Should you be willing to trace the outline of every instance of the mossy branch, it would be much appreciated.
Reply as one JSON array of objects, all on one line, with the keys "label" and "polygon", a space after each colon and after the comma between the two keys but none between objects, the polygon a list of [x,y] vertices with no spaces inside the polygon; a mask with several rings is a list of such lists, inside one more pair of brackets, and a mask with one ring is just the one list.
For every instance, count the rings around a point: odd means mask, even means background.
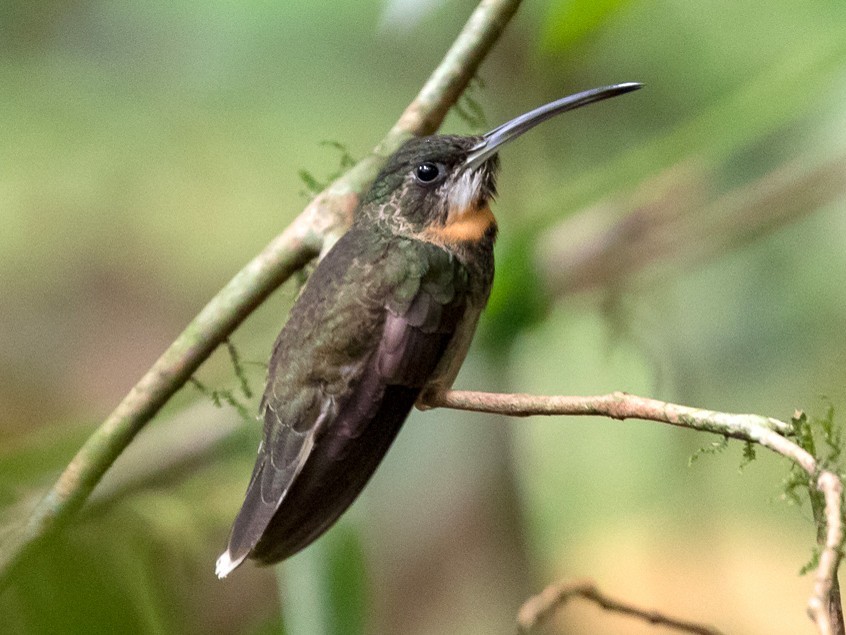
[{"label": "mossy branch", "polygon": [[462,93],[518,8],[520,0],[482,0],[441,62],[397,122],[374,150],[312,200],[299,216],[259,254],[244,267],[201,311],[84,444],[23,526],[12,532],[0,547],[0,589],[5,586],[15,566],[38,541],[55,532],[79,510],[109,467],[145,425],[189,379],[218,346],[281,284],[317,256],[347,228],[359,196],[370,183],[387,157],[409,136],[434,133]]}]

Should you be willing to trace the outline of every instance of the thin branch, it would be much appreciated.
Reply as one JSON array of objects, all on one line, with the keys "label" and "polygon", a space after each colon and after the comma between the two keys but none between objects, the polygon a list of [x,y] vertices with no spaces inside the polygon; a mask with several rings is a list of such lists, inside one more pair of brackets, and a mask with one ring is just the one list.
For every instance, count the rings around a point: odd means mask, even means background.
[{"label": "thin branch", "polygon": [[759,443],[796,461],[810,474],[815,474],[816,462],[810,454],[782,436],[793,431],[789,424],[773,418],[752,414],[732,414],[685,406],[619,392],[596,396],[543,396],[524,394],[506,394],[471,391],[448,391],[440,395],[427,396],[426,407],[446,407],[460,410],[491,413],[522,417],[541,415],[599,415],[621,420],[635,418],[656,421]]},{"label": "thin branch", "polygon": [[593,602],[607,611],[619,613],[640,619],[653,624],[697,635],[722,635],[721,631],[709,626],[671,617],[655,610],[647,610],[628,603],[616,600],[604,594],[589,579],[557,583],[549,586],[539,594],[528,599],[520,608],[517,619],[518,633],[527,633],[541,624],[556,610],[574,598],[580,597]]},{"label": "thin branch", "polygon": [[347,228],[359,196],[370,183],[387,157],[409,136],[430,134],[438,128],[448,110],[463,91],[519,6],[520,0],[482,0],[452,46],[419,93],[375,150],[319,194],[298,217],[216,295],[154,364],[79,451],[24,525],[3,543],[0,553],[0,590],[5,585],[13,568],[38,540],[58,530],[83,504],[108,468],[145,425],[242,321],[288,278],[315,257]]},{"label": "thin branch", "polygon": [[819,631],[825,635],[836,635],[844,631],[843,624],[831,623],[830,616],[834,613],[843,616],[839,606],[833,606],[832,589],[835,583],[841,555],[841,545],[843,541],[842,510],[843,487],[840,478],[831,472],[823,470],[817,478],[817,489],[823,493],[825,501],[825,539],[818,566],[815,575],[814,593],[809,601],[808,610],[811,619],[817,624]]},{"label": "thin branch", "polygon": [[645,419],[718,434],[756,443],[792,460],[807,473],[824,499],[824,538],[812,594],[808,602],[808,612],[821,635],[835,635],[843,630],[838,612],[832,611],[832,590],[839,565],[843,538],[842,513],[842,482],[835,473],[820,469],[815,457],[785,436],[792,433],[792,427],[783,421],[758,415],[726,413],[694,408],[618,392],[605,395],[582,397],[491,393],[471,391],[447,391],[440,394],[426,395],[422,408],[445,407],[462,410],[524,417],[534,415],[600,415],[622,420],[629,418]]}]

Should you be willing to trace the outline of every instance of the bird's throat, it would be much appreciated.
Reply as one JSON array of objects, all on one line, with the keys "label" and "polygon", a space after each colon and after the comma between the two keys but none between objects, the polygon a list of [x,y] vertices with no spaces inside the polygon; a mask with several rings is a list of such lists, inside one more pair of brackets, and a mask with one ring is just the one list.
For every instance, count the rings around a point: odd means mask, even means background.
[{"label": "bird's throat", "polygon": [[448,215],[446,223],[442,225],[429,227],[424,231],[424,239],[436,244],[443,245],[480,241],[488,235],[490,228],[496,224],[495,218],[488,204],[480,206],[473,205],[461,210],[452,209]]}]

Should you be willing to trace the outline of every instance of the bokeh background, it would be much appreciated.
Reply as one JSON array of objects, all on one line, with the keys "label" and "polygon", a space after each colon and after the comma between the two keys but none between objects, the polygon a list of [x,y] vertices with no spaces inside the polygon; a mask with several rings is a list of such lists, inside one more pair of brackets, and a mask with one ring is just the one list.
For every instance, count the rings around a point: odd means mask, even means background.
[{"label": "bokeh background", "polygon": [[[459,114],[450,114],[443,130],[474,133],[569,92],[620,81],[645,81],[646,89],[548,122],[502,152],[496,288],[457,386],[493,390],[586,395],[619,389],[717,410],[756,412],[788,419],[796,408],[842,417],[846,371],[846,112],[846,6],[842,2],[622,1],[526,1],[482,70]],[[188,385],[148,427],[110,473],[76,523],[32,559],[0,599],[3,632],[383,634],[508,633],[521,601],[554,579],[589,576],[614,596],[738,633],[811,633],[804,606],[813,580],[798,575],[815,542],[810,510],[783,501],[787,462],[762,452],[745,467],[739,443],[689,464],[690,457],[719,439],[650,423],[584,419],[518,420],[441,411],[414,414],[361,499],[325,538],[274,571],[247,565],[221,583],[212,573],[250,474],[261,426]],[[442,56],[475,4],[470,1],[142,2],[1,0],[0,16],[0,521],[18,523],[82,442],[211,296],[297,214],[310,197],[303,170],[322,181],[338,169],[343,155],[328,140],[361,157],[381,138]],[[233,335],[254,395],[244,396],[224,349],[196,375],[207,389],[227,390],[254,413],[270,347],[297,292],[292,280]],[[561,613],[548,630],[571,633],[651,633],[659,630],[579,604]]]}]

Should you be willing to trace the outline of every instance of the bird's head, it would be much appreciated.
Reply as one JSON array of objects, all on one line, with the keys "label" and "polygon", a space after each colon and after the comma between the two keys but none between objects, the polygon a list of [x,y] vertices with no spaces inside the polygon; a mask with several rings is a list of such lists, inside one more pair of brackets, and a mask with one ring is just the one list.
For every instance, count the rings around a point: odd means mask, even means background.
[{"label": "bird's head", "polygon": [[465,242],[475,242],[494,235],[496,223],[488,205],[496,193],[496,178],[499,167],[498,150],[505,144],[546,120],[559,114],[588,104],[635,90],[643,85],[638,83],[625,83],[586,91],[560,99],[517,117],[480,136],[436,135],[410,139],[392,155],[362,200],[358,217],[390,228],[392,232],[446,245]]}]

